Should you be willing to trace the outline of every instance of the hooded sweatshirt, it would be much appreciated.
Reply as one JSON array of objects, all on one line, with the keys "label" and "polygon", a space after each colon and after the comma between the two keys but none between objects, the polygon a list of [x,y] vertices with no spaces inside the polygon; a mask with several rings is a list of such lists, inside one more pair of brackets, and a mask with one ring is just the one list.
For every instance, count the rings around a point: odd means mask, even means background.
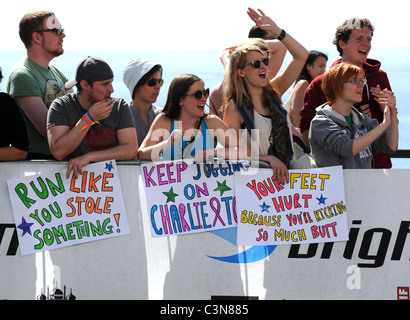
[{"label": "hooded sweatshirt", "polygon": [[[386,88],[391,91],[391,87],[386,73],[380,69],[381,65],[379,61],[372,59],[367,59],[366,63],[362,66],[367,80],[367,85],[364,87],[361,105],[369,104],[372,115],[372,118],[376,119],[380,124],[383,120],[383,113],[380,109],[379,105],[370,91],[370,88],[375,87],[379,85],[382,90]],[[300,128],[302,132],[309,130],[310,124],[316,112],[315,109],[323,104],[327,102],[327,100],[321,88],[322,80],[324,75],[320,75],[312,81],[305,94],[304,101],[304,107],[300,113],[301,117]],[[380,153],[374,154],[374,168],[391,168],[392,164],[389,155],[384,153]],[[337,59],[332,65],[332,67],[342,62],[342,59]]]},{"label": "hooded sweatshirt", "polygon": [[366,134],[373,129],[379,126],[378,121],[367,116],[352,108],[351,113],[353,122],[352,127],[349,126],[344,117],[330,107],[328,102],[316,109],[316,114],[311,123],[309,137],[312,155],[318,166],[322,167],[342,165],[344,169],[368,169],[372,168],[372,151],[388,153],[395,153],[389,148],[387,137],[387,130],[381,135],[369,146],[354,156],[352,152],[354,139]]}]

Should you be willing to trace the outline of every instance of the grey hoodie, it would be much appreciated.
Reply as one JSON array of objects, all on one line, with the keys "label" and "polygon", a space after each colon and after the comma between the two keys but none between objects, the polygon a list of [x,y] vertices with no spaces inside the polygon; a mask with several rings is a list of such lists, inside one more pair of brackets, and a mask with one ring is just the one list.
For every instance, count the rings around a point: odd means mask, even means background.
[{"label": "grey hoodie", "polygon": [[312,119],[309,135],[310,144],[313,157],[319,167],[342,165],[344,169],[359,169],[372,168],[372,149],[377,152],[394,153],[395,151],[389,148],[387,138],[387,130],[380,136],[369,146],[354,156],[352,152],[353,143],[354,139],[363,135],[380,125],[376,119],[372,119],[353,108],[351,112],[353,122],[352,129],[347,123],[344,117],[332,109],[327,102],[316,109],[316,116]]}]

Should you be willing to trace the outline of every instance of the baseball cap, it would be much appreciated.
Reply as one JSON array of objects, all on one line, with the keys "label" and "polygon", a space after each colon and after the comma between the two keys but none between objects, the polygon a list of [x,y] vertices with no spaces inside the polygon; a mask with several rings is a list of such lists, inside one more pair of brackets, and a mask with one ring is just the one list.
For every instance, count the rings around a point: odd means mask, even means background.
[{"label": "baseball cap", "polygon": [[131,98],[135,87],[141,79],[143,77],[149,72],[151,71],[153,67],[159,65],[158,63],[152,62],[142,58],[137,58],[130,61],[126,65],[123,70],[123,81],[130,93]]},{"label": "baseball cap", "polygon": [[82,80],[85,80],[89,82],[100,81],[108,80],[113,78],[114,76],[113,72],[109,65],[103,60],[99,58],[89,56],[84,59],[79,63],[77,67],[75,79],[69,80],[71,81],[66,82],[65,87],[68,89],[73,87]]}]

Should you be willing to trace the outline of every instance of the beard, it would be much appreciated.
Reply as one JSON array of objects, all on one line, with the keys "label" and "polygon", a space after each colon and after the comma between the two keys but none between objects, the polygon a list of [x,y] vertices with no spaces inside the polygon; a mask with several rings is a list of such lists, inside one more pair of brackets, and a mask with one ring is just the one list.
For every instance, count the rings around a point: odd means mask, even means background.
[{"label": "beard", "polygon": [[58,49],[53,51],[48,51],[49,53],[55,57],[61,56],[64,52],[64,49],[60,48],[62,49]]},{"label": "beard", "polygon": [[56,48],[51,49],[43,44],[42,49],[46,52],[51,56],[54,58],[60,56],[64,53],[64,50],[62,46],[60,46]]}]

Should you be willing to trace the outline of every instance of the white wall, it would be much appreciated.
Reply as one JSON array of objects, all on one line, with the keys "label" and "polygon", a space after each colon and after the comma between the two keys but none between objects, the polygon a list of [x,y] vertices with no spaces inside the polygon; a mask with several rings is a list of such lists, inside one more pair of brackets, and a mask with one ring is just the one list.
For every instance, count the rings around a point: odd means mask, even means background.
[{"label": "white wall", "polygon": [[130,235],[69,247],[22,257],[19,251],[8,255],[13,248],[14,221],[7,189],[7,179],[23,176],[27,172],[57,171],[66,167],[64,162],[18,162],[0,164],[0,299],[34,299],[42,292],[47,295],[47,288],[51,292],[56,286],[62,290],[66,285],[66,296],[71,292],[79,299],[209,299],[213,296],[249,296],[265,299],[396,299],[398,287],[410,287],[409,263],[410,223],[409,209],[410,170],[344,170],[346,206],[352,241],[330,244],[291,246],[279,246],[265,258],[256,262],[244,264],[227,263],[215,260],[208,256],[221,257],[234,255],[250,248],[238,247],[212,233],[204,233],[151,239],[143,189],[139,182],[140,172],[139,162],[119,162],[119,171],[123,196],[131,231]]}]

